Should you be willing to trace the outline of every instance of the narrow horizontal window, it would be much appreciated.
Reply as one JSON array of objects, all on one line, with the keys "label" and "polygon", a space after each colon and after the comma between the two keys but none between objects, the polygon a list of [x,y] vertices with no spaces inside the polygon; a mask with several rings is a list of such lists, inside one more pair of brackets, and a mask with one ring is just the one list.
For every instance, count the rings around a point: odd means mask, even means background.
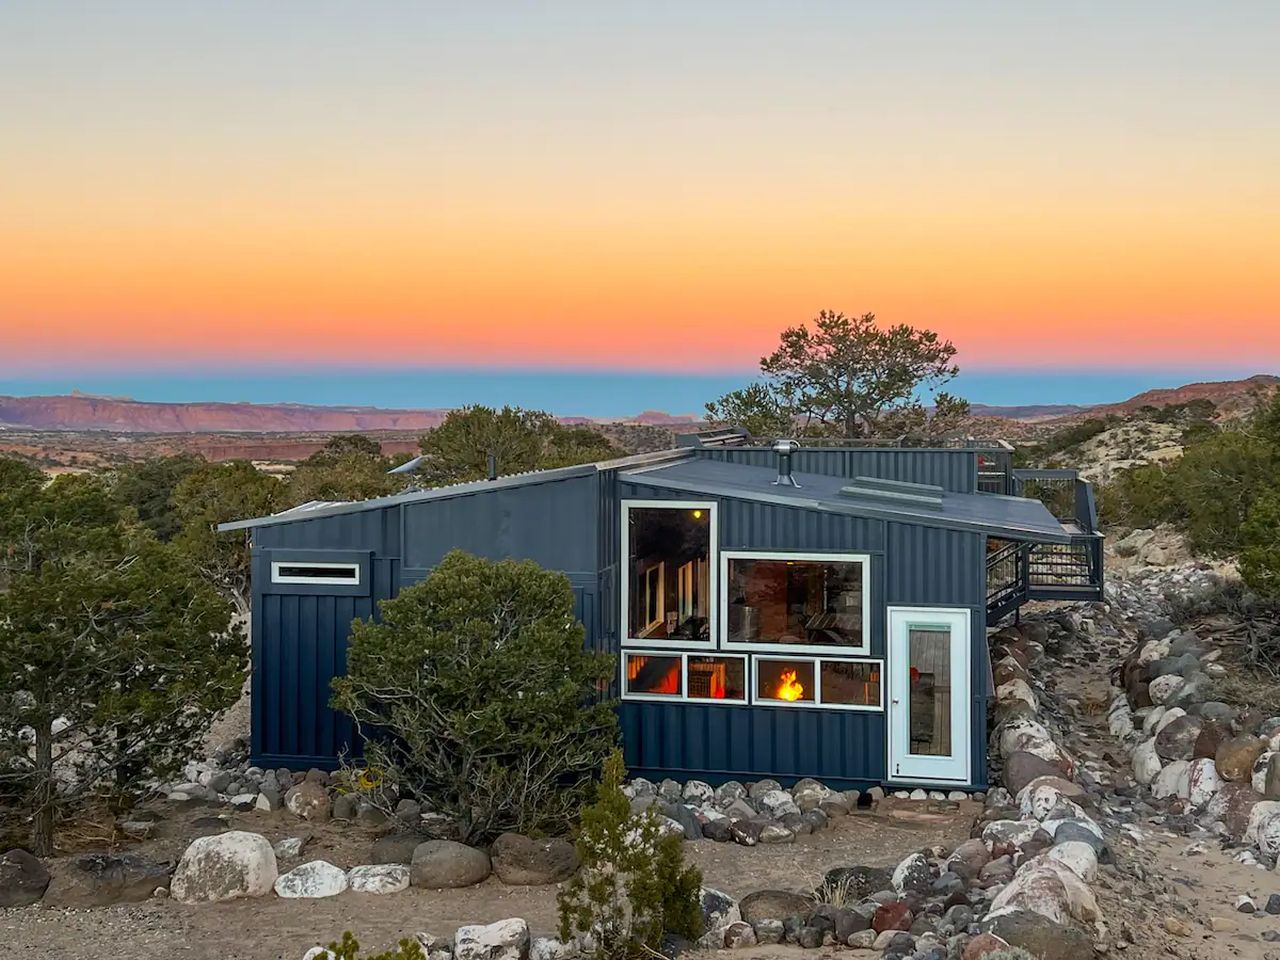
[{"label": "narrow horizontal window", "polygon": [[745,657],[704,656],[695,654],[687,654],[686,683],[687,697],[692,700],[705,700],[725,702],[745,702],[747,698],[746,671]]},{"label": "narrow horizontal window", "polygon": [[881,663],[874,661],[857,661],[823,660],[820,665],[820,697],[822,705],[868,707],[881,708]]},{"label": "narrow horizontal window", "polygon": [[681,655],[627,653],[625,657],[624,693],[633,696],[682,698],[682,675],[683,659]]},{"label": "narrow horizontal window", "polygon": [[817,685],[815,681],[815,662],[811,660],[789,660],[756,658],[756,701],[764,703],[812,705],[817,703]]},{"label": "narrow horizontal window", "polygon": [[272,582],[286,584],[358,584],[360,580],[360,565],[356,563],[299,562],[295,563],[285,561],[272,563]]}]

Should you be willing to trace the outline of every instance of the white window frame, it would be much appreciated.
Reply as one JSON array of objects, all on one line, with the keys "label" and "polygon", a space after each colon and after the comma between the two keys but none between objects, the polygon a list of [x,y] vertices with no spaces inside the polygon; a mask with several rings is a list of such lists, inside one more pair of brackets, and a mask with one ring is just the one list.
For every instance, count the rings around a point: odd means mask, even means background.
[{"label": "white window frame", "polygon": [[[689,703],[715,706],[726,705],[746,705],[750,703],[751,668],[746,655],[725,652],[718,650],[697,650],[684,653],[683,676],[683,688],[684,699]],[[743,662],[743,683],[744,689],[742,698],[723,698],[693,697],[689,696],[689,661],[691,657],[736,660]]]},{"label": "white window frame", "polygon": [[[717,572],[718,568],[718,509],[715,501],[701,500],[625,499],[620,502],[621,509],[619,582],[620,590],[620,635],[622,647],[630,647],[716,649],[718,634]],[[632,569],[630,550],[630,518],[632,509],[704,510],[708,511],[709,552],[708,557],[708,637],[705,641],[682,639],[631,637],[629,629],[629,610]],[[674,697],[656,697],[662,700],[674,700]],[[665,603],[661,605],[665,617]]]},{"label": "white window frame", "polygon": [[[650,649],[626,648],[620,652],[619,688],[622,700],[672,703],[677,702],[716,706],[725,705],[746,705],[750,703],[751,686],[753,682],[750,665],[745,662],[750,659],[744,655],[713,650],[678,651],[669,649]],[[732,698],[718,699],[688,696],[688,661],[690,656],[744,661],[744,697],[740,699]],[[626,673],[627,657],[633,655],[672,658],[680,659],[680,679],[681,691],[680,695],[670,694],[633,693],[628,690]]]},{"label": "white window frame", "polygon": [[[335,585],[358,586],[361,581],[361,565],[357,562],[342,562],[298,560],[271,561],[271,582],[276,584],[319,585]],[[354,577],[310,577],[286,576],[281,574],[281,569],[287,567],[302,567],[338,570],[349,570],[354,572]]]},{"label": "white window frame", "polygon": [[[765,707],[848,711],[878,713],[884,713],[885,687],[885,660],[876,657],[806,656],[789,656],[770,653],[751,657],[751,679],[749,693],[752,705]],[[853,662],[879,665],[879,705],[873,705],[823,703],[822,696],[821,666],[825,662]],[[762,661],[772,663],[799,662],[814,664],[814,701],[790,701],[761,697],[759,693],[759,665]]]},{"label": "white window frame", "polygon": [[[768,654],[778,653],[818,655],[833,659],[867,659],[871,651],[871,555],[863,553],[849,553],[725,550],[720,552],[719,624],[723,625],[723,634],[719,637],[721,649],[737,652]],[[861,564],[862,576],[861,620],[862,642],[856,646],[804,644],[789,644],[763,641],[755,642],[748,641],[734,642],[728,639],[729,607],[730,561],[736,559],[785,561],[830,562],[856,562]]]}]

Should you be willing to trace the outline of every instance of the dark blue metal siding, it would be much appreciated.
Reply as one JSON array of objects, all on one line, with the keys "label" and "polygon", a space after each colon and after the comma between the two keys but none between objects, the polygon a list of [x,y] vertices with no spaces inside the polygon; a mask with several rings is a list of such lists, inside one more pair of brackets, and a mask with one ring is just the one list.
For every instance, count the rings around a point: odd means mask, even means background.
[{"label": "dark blue metal siding", "polygon": [[885,714],[762,707],[672,705],[644,702],[623,702],[619,710],[628,771],[651,778],[700,779],[715,783],[731,779],[747,780],[770,776],[788,782],[804,777],[816,777],[834,786],[863,787],[885,780]]},{"label": "dark blue metal siding", "polygon": [[[786,780],[808,776],[856,787],[883,781],[887,776],[887,718],[885,713],[760,706],[736,707],[625,701],[618,706],[627,765],[633,772],[652,777],[699,778],[711,781],[771,776]],[[834,514],[823,511],[721,497],[716,500],[719,547],[723,549],[866,553],[872,556],[871,597],[871,657],[886,656],[887,605],[969,607],[973,615],[971,628],[975,652],[984,645],[985,607],[985,538],[979,534]],[[602,539],[602,559],[620,555],[621,499],[698,499],[694,494],[677,493],[637,483],[618,483],[601,522],[620,532],[608,543]],[[986,785],[985,696],[975,679],[971,713],[973,786]],[[620,613],[616,596],[611,598],[609,622],[615,644]],[[973,677],[986,667],[980,653],[973,657]]]},{"label": "dark blue metal siding", "polygon": [[[948,491],[970,493],[977,492],[978,453],[971,450],[946,450],[895,448],[871,449],[803,448],[793,455],[793,471],[850,478],[862,476],[916,483],[937,485]],[[725,448],[695,449],[697,457],[774,468],[777,463],[777,455],[767,448]]]},{"label": "dark blue metal siding", "polygon": [[399,541],[399,518],[401,509],[398,505],[261,527],[253,532],[255,546],[265,548],[370,550],[385,556],[400,556]]},{"label": "dark blue metal siding", "polygon": [[251,754],[256,764],[295,767],[334,767],[337,757],[353,744],[351,722],[328,707],[331,679],[345,673],[347,640],[353,619],[375,617],[378,602],[394,595],[398,578],[398,560],[377,557],[371,562],[372,590],[368,597],[256,593],[252,627],[253,653]]},{"label": "dark blue metal siding", "polygon": [[596,477],[592,475],[521,487],[509,487],[469,495],[404,505],[404,560],[406,577],[433,567],[452,549],[461,549],[489,559],[530,559],[549,569],[595,577],[597,573],[597,544]]}]

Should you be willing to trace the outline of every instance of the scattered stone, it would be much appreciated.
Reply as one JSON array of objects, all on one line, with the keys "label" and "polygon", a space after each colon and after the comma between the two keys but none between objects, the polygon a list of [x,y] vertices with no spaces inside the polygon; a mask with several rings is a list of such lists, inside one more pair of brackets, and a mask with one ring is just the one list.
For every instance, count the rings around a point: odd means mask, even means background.
[{"label": "scattered stone", "polygon": [[770,918],[762,918],[752,923],[757,943],[761,945],[770,945],[782,943],[784,938],[784,925],[782,919]]},{"label": "scattered stone", "polygon": [[894,889],[901,895],[912,893],[923,895],[927,894],[933,881],[933,874],[928,860],[923,854],[915,853],[902,860],[894,870],[891,880]]},{"label": "scattered stone", "polygon": [[49,872],[40,860],[25,850],[14,848],[0,856],[0,907],[21,907],[37,902],[42,898],[51,881]]},{"label": "scattered stone", "polygon": [[912,911],[904,901],[890,901],[877,907],[871,921],[871,928],[877,932],[882,934],[887,931],[905,931],[910,929],[913,918]]},{"label": "scattered stone", "polygon": [[1235,905],[1236,912],[1247,914],[1252,914],[1257,912],[1257,905],[1250,896],[1242,895],[1236,898]]},{"label": "scattered stone", "polygon": [[1250,781],[1254,764],[1266,747],[1266,741],[1252,736],[1237,736],[1221,744],[1218,749],[1215,758],[1218,773],[1224,780],[1235,781]]},{"label": "scattered stone", "polygon": [[563,839],[535,840],[519,834],[509,832],[500,835],[489,848],[493,871],[502,882],[511,885],[543,885],[557,883],[567,879],[577,871],[579,860],[573,844]]},{"label": "scattered stone", "polygon": [[[740,920],[729,924],[724,933],[723,945],[728,948],[735,948],[753,946],[757,944],[758,940],[756,930],[749,923]],[[779,942],[781,937],[781,930],[779,930]]]},{"label": "scattered stone", "polygon": [[390,894],[406,890],[410,885],[410,870],[407,865],[398,863],[386,863],[382,864],[363,865],[354,867],[347,873],[347,881],[351,890],[358,893],[381,894]]},{"label": "scattered stone", "polygon": [[273,850],[278,860],[291,860],[300,857],[303,849],[310,837],[297,836],[283,839],[274,844]]},{"label": "scattered stone", "polygon": [[312,822],[324,822],[331,818],[331,803],[327,788],[312,780],[304,780],[303,782],[289,789],[284,796],[284,805],[290,812],[303,819]]},{"label": "scattered stone", "polygon": [[413,886],[431,889],[439,889],[469,886],[479,883],[489,876],[491,869],[490,856],[482,850],[454,841],[446,840],[431,840],[420,844],[414,850],[410,865],[410,881]]},{"label": "scattered stone", "polygon": [[697,945],[710,949],[717,949],[725,944],[727,930],[731,924],[742,921],[742,916],[737,902],[727,894],[715,889],[703,887],[700,892],[700,903],[704,933]]},{"label": "scattered stone", "polygon": [[61,866],[50,882],[43,901],[46,906],[69,907],[84,907],[103,906],[118,903],[141,902],[151,898],[157,889],[169,887],[172,867],[169,863],[158,863],[134,854],[95,853],[76,857]]},{"label": "scattered stone", "polygon": [[348,888],[347,873],[340,868],[326,861],[316,860],[301,864],[287,873],[280,875],[275,882],[274,887],[276,894],[282,898],[293,899],[318,899],[338,895]]},{"label": "scattered stone", "polygon": [[530,936],[527,924],[523,919],[513,918],[486,925],[470,925],[459,927],[455,934],[453,955],[456,960],[529,960]]}]

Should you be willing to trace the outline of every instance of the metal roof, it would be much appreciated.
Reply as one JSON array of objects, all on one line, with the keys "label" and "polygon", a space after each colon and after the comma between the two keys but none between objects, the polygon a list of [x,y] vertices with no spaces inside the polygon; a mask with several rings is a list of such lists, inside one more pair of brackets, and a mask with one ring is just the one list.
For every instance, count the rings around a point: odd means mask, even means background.
[{"label": "metal roof", "polygon": [[414,503],[468,495],[494,490],[533,485],[591,475],[599,470],[623,468],[663,462],[690,455],[688,451],[667,450],[574,466],[506,475],[492,480],[487,479],[407,492],[359,501],[313,501],[267,516],[226,522],[218,525],[218,531],[227,532]]},{"label": "metal roof", "polygon": [[743,499],[984,533],[1009,539],[1070,543],[1070,534],[1042,503],[1031,499],[983,493],[952,493],[933,487],[864,478],[853,479],[814,474],[792,474],[799,487],[777,485],[775,469],[700,458],[627,470],[620,475],[620,480],[683,492]]}]

